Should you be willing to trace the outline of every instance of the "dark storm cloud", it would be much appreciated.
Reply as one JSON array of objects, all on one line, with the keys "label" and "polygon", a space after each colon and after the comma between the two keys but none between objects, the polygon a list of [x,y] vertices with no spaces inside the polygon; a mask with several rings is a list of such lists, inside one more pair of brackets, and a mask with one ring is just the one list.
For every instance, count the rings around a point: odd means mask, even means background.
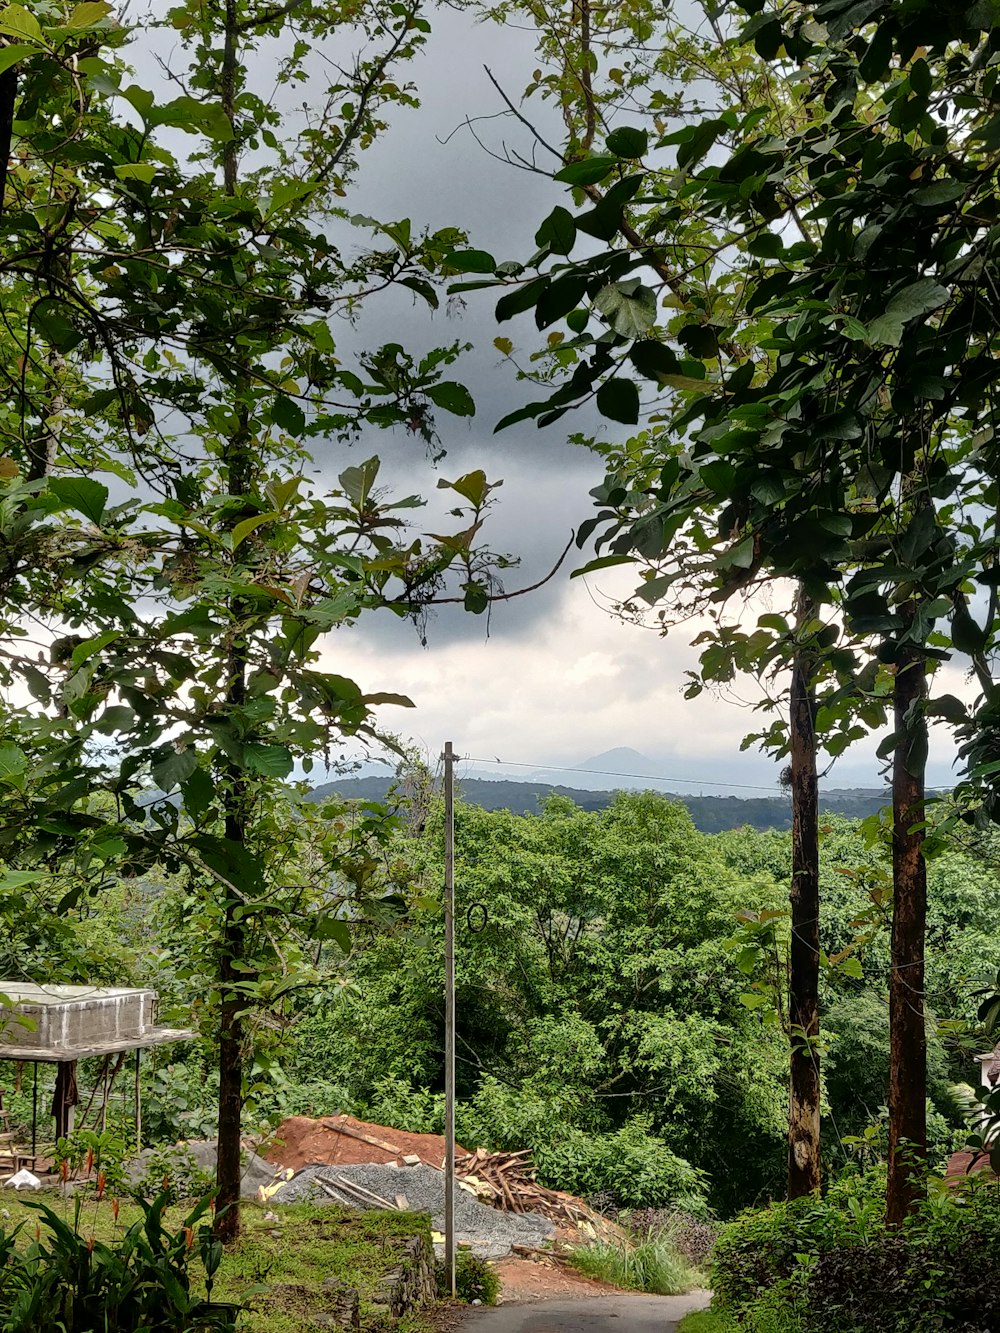
[{"label": "dark storm cloud", "polygon": [[[315,450],[324,477],[330,478],[345,465],[376,454],[383,460],[383,476],[394,492],[421,494],[429,506],[413,515],[417,531],[442,531],[450,493],[436,490],[438,480],[481,468],[491,481],[504,480],[484,534],[491,548],[518,557],[520,565],[502,576],[507,592],[535,583],[551,569],[571,534],[592,511],[589,491],[604,475],[599,457],[567,441],[569,432],[604,429],[592,414],[580,414],[541,432],[530,421],[495,435],[494,426],[506,413],[546,392],[519,379],[492,344],[499,334],[511,337],[527,358],[541,338],[526,316],[499,327],[494,318],[496,291],[472,292],[432,313],[409,293],[395,290],[367,302],[355,322],[334,324],[339,349],[356,351],[398,341],[414,356],[455,341],[473,345],[446,374],[466,384],[476,401],[476,416],[468,421],[439,412],[435,423],[445,456],[432,468],[423,442],[403,431],[371,432],[349,449],[332,442]],[[544,176],[497,163],[462,124],[504,109],[484,64],[516,101],[535,63],[530,33],[476,24],[466,12],[438,11],[428,46],[409,69],[422,97],[419,111],[399,111],[385,140],[364,156],[357,183],[345,203],[349,211],[389,220],[409,216],[415,228],[457,226],[467,231],[471,245],[490,251],[498,260],[530,258],[538,225],[555,204],[568,202],[565,189]],[[523,637],[551,618],[565,594],[570,571],[584,559],[574,547],[559,574],[541,590],[493,607],[490,634]],[[431,645],[485,637],[486,621],[451,606],[435,611],[429,627]],[[397,655],[413,652],[417,642],[411,625],[388,614],[367,618],[355,631]],[[504,142],[527,156],[531,151],[530,134],[514,120],[476,122],[478,134],[500,153]],[[553,139],[559,138],[551,109],[540,103],[529,108]],[[344,230],[337,243],[361,246],[366,236]]]}]

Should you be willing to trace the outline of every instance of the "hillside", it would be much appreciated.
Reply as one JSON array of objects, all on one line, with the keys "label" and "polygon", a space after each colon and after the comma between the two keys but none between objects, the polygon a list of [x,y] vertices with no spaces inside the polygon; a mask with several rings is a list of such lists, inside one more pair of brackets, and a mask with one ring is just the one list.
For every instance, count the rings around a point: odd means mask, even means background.
[{"label": "hillside", "polygon": [[[534,781],[463,779],[457,785],[460,798],[488,810],[507,809],[517,814],[538,813],[542,800],[551,795],[568,797],[584,810],[601,810],[614,800],[615,791],[592,791]],[[710,833],[746,826],[758,829],[788,829],[791,822],[789,800],[781,797],[744,798],[729,796],[677,794],[673,797],[687,807],[695,824],[701,831]],[[874,813],[888,801],[888,793],[873,789],[833,789],[821,795],[820,803],[822,812],[862,818]],[[315,788],[311,797],[317,801],[336,794],[349,799],[384,800],[393,779],[387,775],[361,778],[342,778]]]}]

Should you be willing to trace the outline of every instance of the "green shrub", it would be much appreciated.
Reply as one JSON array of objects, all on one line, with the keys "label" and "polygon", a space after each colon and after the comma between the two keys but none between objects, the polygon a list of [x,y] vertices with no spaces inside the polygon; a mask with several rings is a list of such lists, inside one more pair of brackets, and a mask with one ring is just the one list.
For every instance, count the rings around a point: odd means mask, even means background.
[{"label": "green shrub", "polygon": [[588,1134],[574,1129],[559,1139],[532,1146],[539,1179],[542,1183],[587,1197],[605,1190],[613,1194],[619,1208],[662,1207],[671,1204],[704,1199],[705,1181],[701,1173],[671,1151],[663,1141],[651,1132],[651,1116],[637,1116],[614,1133]]},{"label": "green shrub", "polygon": [[481,1145],[497,1150],[530,1148],[540,1183],[588,1198],[600,1194],[617,1208],[662,1207],[677,1203],[695,1212],[704,1210],[706,1178],[653,1133],[651,1115],[637,1115],[616,1131],[578,1123],[591,1117],[575,1092],[543,1097],[527,1089],[509,1089],[487,1078],[473,1099],[458,1108],[458,1137],[470,1147]]},{"label": "green shrub", "polygon": [[627,1213],[621,1219],[630,1231],[642,1239],[665,1237],[688,1263],[697,1268],[706,1268],[712,1249],[720,1233],[720,1225],[701,1212],[696,1214],[678,1207],[664,1209],[644,1208]]},{"label": "green shrub", "polygon": [[[477,1300],[484,1305],[496,1305],[501,1289],[501,1279],[490,1262],[465,1249],[459,1249],[456,1255],[456,1293],[459,1300],[469,1303]],[[444,1299],[450,1296],[448,1276],[445,1264],[440,1262],[436,1266],[437,1289],[439,1297]]]},{"label": "green shrub", "polygon": [[[31,1204],[41,1216],[35,1239],[25,1250],[14,1245],[18,1231],[0,1235],[0,1320],[5,1333],[88,1333],[98,1329],[113,1333],[214,1333],[236,1329],[237,1308],[211,1301],[212,1284],[224,1251],[207,1224],[199,1225],[207,1212],[207,1200],[202,1202],[175,1232],[168,1231],[163,1224],[167,1193],[143,1206],[144,1216],[110,1245],[81,1234],[79,1227],[81,1201],[77,1198],[73,1226],[42,1204]],[[189,1266],[192,1257],[199,1258],[204,1269],[207,1297],[192,1294]]]},{"label": "green shrub", "polygon": [[972,1333],[1000,1327],[1000,1293],[996,1281],[996,1256],[1000,1249],[1000,1198],[994,1184],[975,1179],[954,1194],[936,1187],[902,1228],[888,1233],[880,1205],[864,1181],[840,1183],[826,1199],[807,1198],[745,1214],[725,1228],[713,1252],[712,1283],[718,1305],[754,1333],[837,1333],[938,1333],[947,1329]]},{"label": "green shrub", "polygon": [[701,1274],[680,1255],[668,1239],[661,1236],[634,1243],[613,1243],[601,1241],[573,1248],[567,1256],[570,1263],[585,1275],[625,1289],[661,1295],[677,1295],[701,1285]]}]

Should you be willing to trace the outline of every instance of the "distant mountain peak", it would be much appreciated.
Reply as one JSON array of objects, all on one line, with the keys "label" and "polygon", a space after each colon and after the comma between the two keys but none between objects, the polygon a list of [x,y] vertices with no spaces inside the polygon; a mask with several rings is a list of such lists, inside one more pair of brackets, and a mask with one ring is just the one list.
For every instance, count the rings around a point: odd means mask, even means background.
[{"label": "distant mountain peak", "polygon": [[653,759],[630,747],[616,747],[588,758],[573,766],[570,771],[593,770],[651,777],[657,777],[662,773],[663,763]]}]

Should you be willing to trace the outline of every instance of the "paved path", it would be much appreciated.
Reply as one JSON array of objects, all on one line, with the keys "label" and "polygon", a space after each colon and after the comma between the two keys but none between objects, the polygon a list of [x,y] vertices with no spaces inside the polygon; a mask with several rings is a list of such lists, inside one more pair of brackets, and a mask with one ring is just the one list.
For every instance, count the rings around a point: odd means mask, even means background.
[{"label": "paved path", "polygon": [[684,1314],[708,1305],[709,1293],[697,1291],[683,1296],[671,1297],[625,1294],[505,1304],[497,1307],[473,1310],[462,1319],[460,1326],[462,1333],[675,1333],[677,1322]]}]

